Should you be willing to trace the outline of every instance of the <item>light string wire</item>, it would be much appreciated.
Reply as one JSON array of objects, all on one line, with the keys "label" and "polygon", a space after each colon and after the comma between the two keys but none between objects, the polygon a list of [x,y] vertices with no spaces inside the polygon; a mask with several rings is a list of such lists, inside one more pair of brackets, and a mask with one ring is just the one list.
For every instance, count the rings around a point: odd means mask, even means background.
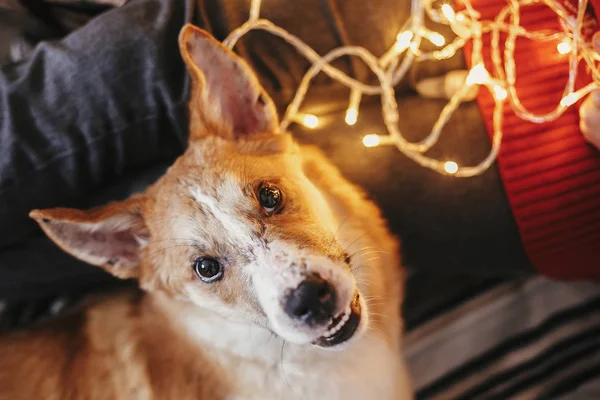
[{"label": "light string wire", "polygon": [[[260,18],[261,0],[251,0],[249,20],[233,31],[223,43],[232,49],[240,38],[252,30],[263,30],[281,38],[291,45],[311,63],[281,121],[280,129],[285,130],[291,123],[304,120],[314,127],[319,124],[317,117],[299,113],[299,109],[315,76],[322,72],[350,89],[349,105],[346,114],[346,123],[353,126],[358,117],[360,102],[364,95],[381,95],[383,121],[388,131],[388,135],[367,135],[364,139],[365,146],[394,145],[400,152],[420,165],[440,173],[461,177],[471,177],[481,174],[491,166],[498,156],[503,136],[502,125],[504,107],[507,102],[514,113],[523,120],[539,124],[556,120],[571,106],[600,86],[599,56],[589,43],[584,42],[581,34],[588,0],[578,0],[576,19],[556,0],[510,0],[494,20],[481,20],[480,15],[473,7],[470,0],[463,0],[465,9],[457,13],[449,3],[434,8],[432,0],[412,0],[410,17],[398,34],[396,43],[379,58],[364,48],[357,46],[341,46],[321,56],[298,37],[267,20]],[[455,55],[469,40],[473,42],[471,58],[472,67],[461,87],[451,97],[427,136],[419,142],[408,142],[398,127],[399,113],[394,88],[406,75],[413,63],[428,60],[445,60]],[[516,40],[520,37],[542,42],[559,40],[570,53],[568,79],[561,100],[554,110],[544,114],[536,114],[526,109],[520,100],[515,85],[517,77],[514,55]],[[494,97],[492,144],[489,153],[479,164],[472,166],[459,166],[455,161],[434,159],[424,154],[437,143],[445,126],[461,103],[466,101],[474,86],[484,86]],[[521,8],[541,3],[550,8],[567,28],[560,32],[546,30],[529,31],[520,25]],[[378,81],[378,85],[364,84],[331,65],[334,60],[344,56],[359,57],[371,70]],[[447,44],[444,36],[425,28],[425,16],[435,22],[449,26],[457,37]],[[579,62],[584,60],[594,81],[577,91],[575,85]],[[487,34],[491,35],[491,57],[495,78],[485,69],[483,57],[483,37]],[[424,53],[420,48],[424,39],[441,48]],[[506,33],[503,63],[500,48],[500,32]]]}]

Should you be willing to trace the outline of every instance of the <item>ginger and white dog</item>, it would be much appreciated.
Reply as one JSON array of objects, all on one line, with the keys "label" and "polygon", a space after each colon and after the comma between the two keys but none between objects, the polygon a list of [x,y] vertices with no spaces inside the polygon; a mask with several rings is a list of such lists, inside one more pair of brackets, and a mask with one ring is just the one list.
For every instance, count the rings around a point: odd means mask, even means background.
[{"label": "ginger and white dog", "polygon": [[244,62],[200,29],[187,24],[180,36],[180,49],[192,77],[189,148],[157,183],[144,192],[125,201],[86,211],[67,209],[35,210],[30,214],[57,245],[81,260],[101,267],[120,278],[136,278],[142,290],[111,295],[88,302],[77,310],[27,330],[15,332],[0,338],[0,400],[200,399],[341,399],[380,400],[413,398],[400,348],[402,326],[400,311],[404,278],[397,241],[391,236],[376,206],[315,149],[297,145],[287,133],[278,133],[275,107]]}]

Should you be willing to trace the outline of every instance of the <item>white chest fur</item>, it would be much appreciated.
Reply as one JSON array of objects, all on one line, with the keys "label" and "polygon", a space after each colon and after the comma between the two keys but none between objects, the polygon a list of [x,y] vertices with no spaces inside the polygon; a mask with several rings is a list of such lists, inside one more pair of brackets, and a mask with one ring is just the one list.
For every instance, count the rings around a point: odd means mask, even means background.
[{"label": "white chest fur", "polygon": [[225,374],[223,378],[232,389],[231,399],[248,400],[276,400],[287,399],[318,400],[410,399],[407,375],[397,348],[392,350],[376,332],[369,332],[343,352],[324,350],[311,345],[301,346],[283,342],[266,330],[255,326],[222,320],[218,317],[188,316],[182,319],[190,335]]}]

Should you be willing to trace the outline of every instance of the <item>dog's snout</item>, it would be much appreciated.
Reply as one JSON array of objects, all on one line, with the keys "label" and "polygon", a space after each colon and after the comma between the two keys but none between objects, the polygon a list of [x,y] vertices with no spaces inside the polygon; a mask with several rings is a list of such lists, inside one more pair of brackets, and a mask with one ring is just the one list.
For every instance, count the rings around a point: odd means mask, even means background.
[{"label": "dog's snout", "polygon": [[300,320],[310,325],[315,325],[324,323],[330,320],[333,316],[335,308],[335,291],[329,282],[315,273],[305,279],[299,286],[288,294],[285,303],[284,310],[291,318]]}]

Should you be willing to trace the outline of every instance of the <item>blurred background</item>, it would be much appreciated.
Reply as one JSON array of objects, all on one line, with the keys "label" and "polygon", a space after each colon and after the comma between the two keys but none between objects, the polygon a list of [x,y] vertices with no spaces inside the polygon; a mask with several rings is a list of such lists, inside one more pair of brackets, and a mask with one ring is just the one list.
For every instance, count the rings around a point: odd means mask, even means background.
[{"label": "blurred background", "polygon": [[[349,126],[344,119],[350,91],[321,74],[311,88],[300,112],[319,117],[316,126],[297,123],[290,128],[299,141],[319,145],[349,179],[363,187],[380,206],[392,229],[401,239],[404,262],[409,271],[404,311],[407,334],[405,347],[420,398],[582,398],[599,394],[594,378],[600,370],[600,289],[594,282],[555,282],[538,275],[525,251],[497,166],[474,178],[456,179],[419,167],[390,146],[366,148],[361,141],[366,134],[385,134],[379,97],[363,98],[357,123]],[[49,82],[51,77],[71,74],[63,59],[86,65],[91,74],[111,76],[95,110],[102,115],[102,102],[120,104],[127,110],[123,124],[137,116],[156,92],[135,95],[140,71],[123,67],[143,59],[150,77],[165,83],[165,92],[174,99],[186,97],[187,79],[173,39],[184,22],[191,21],[205,28],[221,40],[248,19],[248,0],[152,1],[0,0],[0,80],[8,97],[19,92],[19,82],[26,80]],[[0,329],[18,329],[62,311],[90,292],[132,283],[116,281],[98,269],[81,264],[54,247],[26,217],[33,197],[45,206],[89,207],[145,189],[184,149],[184,112],[159,121],[142,139],[132,130],[131,141],[108,143],[104,153],[85,153],[98,158],[88,180],[85,161],[63,165],[61,175],[69,184],[51,180],[54,189],[30,194],[19,171],[6,161],[0,168],[0,199]],[[343,45],[363,46],[377,56],[391,47],[410,14],[410,1],[391,0],[263,0],[261,15],[295,34],[321,54]],[[310,64],[286,43],[263,32],[250,32],[235,49],[249,62],[283,114]],[[415,87],[425,79],[468,68],[461,52],[448,61],[417,63],[396,89],[401,118],[398,124],[409,140],[416,141],[426,136],[448,100],[423,98]],[[457,110],[430,156],[456,160],[460,165],[475,164],[487,155],[491,144],[478,104],[469,101]],[[362,82],[375,82],[368,69],[355,59],[343,58],[334,65]],[[47,135],[77,137],[81,133],[75,121]],[[77,71],[62,90],[69,94],[82,90]],[[433,24],[429,26],[450,41],[452,33],[446,28]],[[68,180],[73,168],[80,168],[81,180]],[[9,159],[13,149],[6,146],[0,156]],[[111,152],[120,147],[118,168]],[[36,96],[45,89],[43,83],[37,91],[24,92]],[[114,59],[121,63],[118,69],[107,64]],[[119,58],[116,50],[128,53]]]}]

